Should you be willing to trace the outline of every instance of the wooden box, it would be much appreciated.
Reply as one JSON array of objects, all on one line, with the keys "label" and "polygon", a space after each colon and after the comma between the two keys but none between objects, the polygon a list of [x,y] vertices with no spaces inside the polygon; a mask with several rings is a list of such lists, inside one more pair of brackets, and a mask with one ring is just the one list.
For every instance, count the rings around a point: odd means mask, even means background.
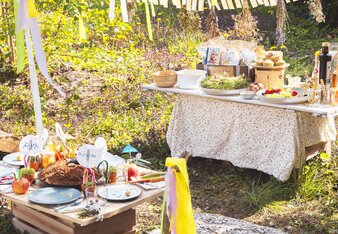
[{"label": "wooden box", "polygon": [[272,88],[277,89],[282,89],[284,84],[284,73],[285,69],[275,70],[260,70],[256,69],[255,74],[255,82],[262,83],[266,89]]},{"label": "wooden box", "polygon": [[199,63],[201,64],[197,64],[196,68],[200,70],[204,70],[207,71],[207,75],[212,76],[219,74],[224,74],[224,72],[228,73],[230,77],[231,76],[238,76],[242,74],[243,74],[247,77],[249,77],[249,68],[248,66],[244,66],[220,65],[206,65]]}]

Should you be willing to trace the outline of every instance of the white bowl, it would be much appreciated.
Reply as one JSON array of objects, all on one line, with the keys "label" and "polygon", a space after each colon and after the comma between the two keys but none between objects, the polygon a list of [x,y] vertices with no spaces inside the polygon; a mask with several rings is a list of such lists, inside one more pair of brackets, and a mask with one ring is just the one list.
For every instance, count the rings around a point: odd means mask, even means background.
[{"label": "white bowl", "polygon": [[243,99],[250,100],[254,98],[256,94],[255,92],[251,91],[243,91],[245,92],[241,92],[240,94]]},{"label": "white bowl", "polygon": [[200,81],[206,77],[206,71],[202,70],[182,70],[177,72],[177,86],[182,89],[198,89],[199,87]]}]

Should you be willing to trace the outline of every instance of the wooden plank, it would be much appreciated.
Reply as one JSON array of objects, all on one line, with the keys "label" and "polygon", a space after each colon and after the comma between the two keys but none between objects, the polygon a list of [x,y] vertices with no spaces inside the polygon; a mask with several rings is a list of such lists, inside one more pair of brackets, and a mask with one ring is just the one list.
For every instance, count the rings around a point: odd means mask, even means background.
[{"label": "wooden plank", "polygon": [[235,9],[234,5],[232,0],[226,0],[227,4],[230,10],[231,9]]},{"label": "wooden plank", "polygon": [[290,0],[284,0],[287,2],[285,3],[290,3]]},{"label": "wooden plank", "polygon": [[276,6],[277,4],[277,0],[270,0],[270,5],[272,6]]},{"label": "wooden plank", "polygon": [[242,8],[241,2],[238,0],[234,0],[235,2],[236,8]]},{"label": "wooden plank", "polygon": [[197,11],[197,4],[198,0],[192,0],[192,8],[191,6],[192,11]]},{"label": "wooden plank", "polygon": [[250,0],[250,3],[253,9],[254,8],[258,6],[258,5],[256,1],[257,0]]},{"label": "wooden plank", "polygon": [[102,222],[97,222],[89,225],[75,228],[74,233],[75,234],[113,234],[127,233],[131,233],[135,230],[133,228],[136,224],[136,213],[134,209],[130,209],[130,210],[124,212],[111,218],[103,220]]},{"label": "wooden plank", "polygon": [[266,6],[270,6],[269,0],[264,0],[264,5]]},{"label": "wooden plank", "polygon": [[58,221],[58,220],[48,216],[43,213],[22,205],[14,204],[12,208],[13,214],[15,217],[19,218],[32,225],[36,227],[43,227],[43,230],[48,233],[55,234],[63,233],[68,234],[72,234],[73,232],[73,228],[66,225]]},{"label": "wooden plank", "polygon": [[262,0],[257,0],[257,3],[260,5],[264,5],[264,1]]},{"label": "wooden plank", "polygon": [[12,223],[15,229],[19,231],[20,231],[20,233],[38,234],[45,234],[45,232],[43,232],[28,224],[23,221],[18,219],[19,218],[12,218]]}]

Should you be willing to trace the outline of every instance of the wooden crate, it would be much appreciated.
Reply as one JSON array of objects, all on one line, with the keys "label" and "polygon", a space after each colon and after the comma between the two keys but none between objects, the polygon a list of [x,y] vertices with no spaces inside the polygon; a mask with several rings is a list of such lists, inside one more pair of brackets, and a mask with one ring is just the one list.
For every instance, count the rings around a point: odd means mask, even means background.
[{"label": "wooden crate", "polygon": [[282,89],[284,84],[284,73],[285,69],[277,70],[260,70],[256,69],[255,72],[255,82],[262,83],[264,86],[264,88],[277,88]]},{"label": "wooden crate", "polygon": [[94,234],[130,234],[135,233],[134,227],[136,223],[136,214],[134,209],[131,209],[119,214],[103,220],[103,221],[90,224],[86,226],[82,226],[66,220],[61,219],[43,212],[41,212],[26,206],[18,204],[13,204],[12,209],[13,215],[16,217],[12,220],[14,227],[22,232],[27,231],[30,233],[45,233],[58,234],[62,233],[67,234],[85,234],[89,233]]},{"label": "wooden crate", "polygon": [[247,66],[241,66],[223,65],[211,65],[197,64],[196,68],[200,70],[205,70],[209,76],[213,76],[217,74],[224,74],[224,72],[228,73],[230,77],[231,76],[237,76],[244,73],[247,76],[245,77],[249,77],[249,67]]}]

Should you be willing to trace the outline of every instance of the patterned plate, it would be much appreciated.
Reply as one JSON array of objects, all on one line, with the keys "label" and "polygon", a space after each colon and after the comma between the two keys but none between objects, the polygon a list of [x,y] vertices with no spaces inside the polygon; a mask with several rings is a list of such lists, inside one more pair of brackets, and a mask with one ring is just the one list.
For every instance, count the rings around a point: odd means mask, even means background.
[{"label": "patterned plate", "polygon": [[141,195],[142,191],[142,189],[134,185],[126,184],[119,184],[117,185],[113,184],[105,187],[106,188],[103,187],[98,190],[98,195],[104,198],[105,198],[106,194],[106,192],[105,188],[109,189],[108,190],[107,200],[114,201],[129,201],[137,198]]},{"label": "patterned plate", "polygon": [[74,201],[80,198],[81,197],[81,193],[80,191],[73,188],[57,187],[47,187],[45,188],[37,189],[28,195],[29,200],[32,202],[45,205],[56,205],[69,203]]},{"label": "patterned plate", "polygon": [[12,183],[14,179],[13,174],[13,170],[10,168],[0,168],[0,185],[6,184],[10,184]]}]

